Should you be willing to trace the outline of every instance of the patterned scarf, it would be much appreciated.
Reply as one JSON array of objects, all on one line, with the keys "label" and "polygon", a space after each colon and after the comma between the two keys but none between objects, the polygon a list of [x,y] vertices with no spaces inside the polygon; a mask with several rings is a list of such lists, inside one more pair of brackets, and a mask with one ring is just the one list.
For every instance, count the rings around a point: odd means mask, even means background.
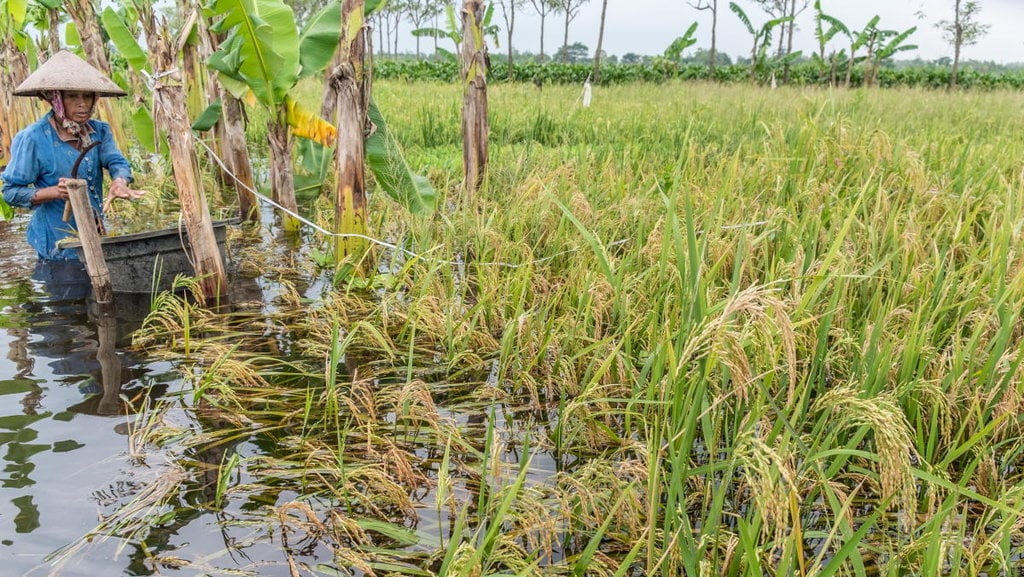
[{"label": "patterned scarf", "polygon": [[62,92],[57,90],[43,92],[42,96],[51,106],[54,112],[55,117],[62,127],[69,133],[79,139],[81,148],[88,147],[92,142],[89,127],[84,123],[78,123],[67,118],[62,97]]}]

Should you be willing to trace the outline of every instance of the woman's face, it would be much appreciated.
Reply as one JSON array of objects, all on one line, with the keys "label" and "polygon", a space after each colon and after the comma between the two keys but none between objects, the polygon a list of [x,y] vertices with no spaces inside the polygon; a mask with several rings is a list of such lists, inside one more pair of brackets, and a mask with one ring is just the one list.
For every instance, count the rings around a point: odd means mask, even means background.
[{"label": "woman's face", "polygon": [[96,94],[91,92],[71,91],[63,91],[63,100],[66,117],[70,120],[79,123],[84,123],[90,119],[96,99]]}]

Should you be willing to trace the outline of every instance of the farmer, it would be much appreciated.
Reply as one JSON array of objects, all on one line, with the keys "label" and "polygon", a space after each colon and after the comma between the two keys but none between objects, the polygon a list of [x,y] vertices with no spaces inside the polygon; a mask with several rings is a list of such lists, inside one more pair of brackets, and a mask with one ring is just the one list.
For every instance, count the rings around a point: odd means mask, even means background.
[{"label": "farmer", "polygon": [[25,236],[42,260],[78,260],[74,250],[57,248],[57,241],[71,235],[77,228],[73,218],[65,222],[65,206],[68,201],[67,179],[71,178],[76,161],[81,157],[77,176],[87,181],[88,197],[98,225],[102,228],[103,208],[103,168],[111,177],[110,193],[113,198],[138,199],[144,192],[128,188],[133,179],[130,165],[115,143],[108,123],[91,119],[98,97],[126,95],[123,90],[82,59],[62,49],[42,65],[13,91],[15,96],[37,96],[50,104],[53,109],[36,122],[18,133],[13,140],[10,163],[0,175],[4,200],[11,206],[32,209],[33,214]]}]

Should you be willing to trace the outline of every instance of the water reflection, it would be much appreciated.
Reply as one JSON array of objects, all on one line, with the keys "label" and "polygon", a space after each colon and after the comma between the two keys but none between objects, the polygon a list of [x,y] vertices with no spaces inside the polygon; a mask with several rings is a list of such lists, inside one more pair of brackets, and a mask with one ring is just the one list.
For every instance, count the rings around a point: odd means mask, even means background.
[{"label": "water reflection", "polygon": [[[39,261],[32,276],[42,292],[20,305],[26,329],[22,329],[24,345],[10,348],[17,364],[26,368],[25,375],[30,375],[38,359],[45,361],[59,382],[73,386],[84,396],[83,400],[67,407],[68,412],[101,416],[121,415],[133,412],[133,406],[121,400],[129,397],[131,383],[140,384],[141,370],[126,370],[117,349],[126,344],[132,331],[138,328],[148,309],[148,297],[121,294],[114,304],[99,304],[90,300],[90,288],[84,268],[80,263]],[[37,386],[21,401],[27,412],[34,412],[42,392]]]},{"label": "water reflection", "polygon": [[[149,303],[126,299],[112,307],[100,307],[91,300],[87,274],[79,263],[24,262],[14,255],[15,266],[0,281],[0,348],[7,347],[0,357],[0,514],[0,560],[6,575],[47,574],[43,560],[56,548],[86,533],[97,521],[97,503],[93,494],[95,488],[107,485],[112,477],[124,476],[119,463],[126,451],[125,417],[147,399],[166,390],[169,379],[160,379],[123,352],[131,331],[138,327]],[[98,574],[93,568],[84,574]]]}]

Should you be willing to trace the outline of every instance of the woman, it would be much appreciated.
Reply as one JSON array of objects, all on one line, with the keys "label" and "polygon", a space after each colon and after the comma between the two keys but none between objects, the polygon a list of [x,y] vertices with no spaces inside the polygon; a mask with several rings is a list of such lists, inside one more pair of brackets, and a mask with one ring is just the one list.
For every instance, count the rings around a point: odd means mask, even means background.
[{"label": "woman", "polygon": [[73,218],[65,222],[64,215],[69,192],[65,184],[79,158],[78,178],[86,180],[89,200],[98,222],[103,223],[103,169],[107,170],[112,180],[110,191],[113,198],[137,199],[144,193],[128,188],[133,179],[130,165],[113,140],[109,124],[91,118],[98,98],[105,96],[124,96],[125,92],[85,61],[63,49],[41,66],[14,90],[15,96],[36,96],[48,102],[53,109],[36,122],[18,133],[12,142],[11,161],[2,174],[4,199],[10,206],[31,209],[33,213],[26,235],[29,243],[43,260],[77,260],[77,253],[72,250],[58,248],[57,241],[72,235],[77,228]]}]

